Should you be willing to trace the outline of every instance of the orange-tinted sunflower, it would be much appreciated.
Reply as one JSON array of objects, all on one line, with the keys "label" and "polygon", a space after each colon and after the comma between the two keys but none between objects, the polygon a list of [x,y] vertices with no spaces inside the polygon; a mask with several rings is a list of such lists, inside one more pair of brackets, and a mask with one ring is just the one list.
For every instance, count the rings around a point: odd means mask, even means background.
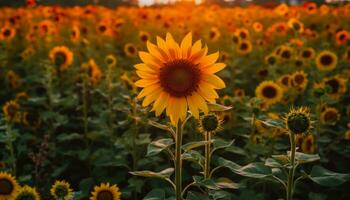
[{"label": "orange-tinted sunflower", "polygon": [[237,44],[236,49],[237,53],[241,55],[246,55],[250,53],[251,52],[253,48],[252,44],[250,40],[242,40]]},{"label": "orange-tinted sunflower", "polygon": [[12,28],[8,26],[6,26],[0,29],[0,40],[11,40],[15,37],[16,33],[16,29]]},{"label": "orange-tinted sunflower", "polygon": [[134,57],[136,56],[138,51],[136,46],[134,44],[128,43],[126,44],[125,44],[124,48],[124,52],[126,56],[130,57]]},{"label": "orange-tinted sunflower", "polygon": [[192,32],[186,35],[180,45],[175,41],[170,33],[167,33],[165,40],[157,36],[157,45],[148,42],[147,46],[149,53],[140,51],[139,55],[143,63],[135,65],[136,72],[141,79],[136,82],[136,86],[144,88],[137,97],[140,98],[146,97],[143,101],[143,106],[147,106],[153,103],[153,109],[158,117],[166,107],[166,113],[170,118],[173,125],[176,125],[179,120],[184,120],[187,114],[188,108],[196,118],[199,119],[199,111],[202,110],[206,115],[208,112],[206,101],[213,102],[219,97],[215,90],[225,88],[225,83],[219,77],[214,74],[224,68],[225,64],[216,62],[219,57],[219,52],[207,55],[207,47],[202,48],[202,44],[200,40],[192,44]]},{"label": "orange-tinted sunflower", "polygon": [[15,122],[20,122],[21,115],[20,112],[20,105],[15,101],[10,101],[6,102],[2,109],[5,116],[6,120],[12,123]]},{"label": "orange-tinted sunflower", "polygon": [[303,139],[301,147],[302,152],[309,154],[311,154],[315,153],[316,149],[316,145],[314,136],[311,134],[308,135],[304,138]]},{"label": "orange-tinted sunflower", "polygon": [[64,46],[55,46],[49,53],[49,57],[52,63],[56,65],[62,71],[66,70],[72,65],[73,61],[73,54],[68,47]]},{"label": "orange-tinted sunflower", "polygon": [[326,78],[324,78],[323,81],[324,86],[329,87],[329,90],[327,90],[327,94],[333,99],[335,100],[339,99],[342,95],[344,95],[347,89],[346,82],[347,84],[347,80],[343,78],[339,75],[337,75],[332,77]]},{"label": "orange-tinted sunflower", "polygon": [[336,43],[337,45],[341,45],[347,42],[350,38],[350,33],[348,31],[342,30],[343,31],[338,31],[336,34]]}]

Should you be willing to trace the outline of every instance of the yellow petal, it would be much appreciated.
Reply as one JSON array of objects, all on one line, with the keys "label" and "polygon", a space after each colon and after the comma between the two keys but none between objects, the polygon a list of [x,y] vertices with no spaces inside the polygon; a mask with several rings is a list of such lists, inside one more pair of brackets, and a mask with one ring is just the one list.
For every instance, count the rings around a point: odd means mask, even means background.
[{"label": "yellow petal", "polygon": [[216,89],[221,89],[226,87],[224,81],[222,80],[217,76],[213,74],[202,74],[203,78],[204,81],[210,84]]},{"label": "yellow petal", "polygon": [[156,114],[156,116],[159,116],[167,106],[168,104],[169,96],[170,95],[164,92],[162,92],[159,97],[155,102],[153,105],[153,109],[151,110],[154,110]]},{"label": "yellow petal", "polygon": [[187,115],[187,103],[186,98],[179,98],[179,108],[178,113],[179,111],[179,116],[182,121],[185,120],[185,119]]},{"label": "yellow petal", "polygon": [[195,42],[191,49],[191,55],[193,55],[197,53],[201,50],[202,44],[201,45],[201,40],[199,40]]},{"label": "yellow petal", "polygon": [[154,84],[149,86],[148,86],[142,89],[140,93],[138,94],[137,98],[141,98],[147,95],[148,95],[154,91],[160,88],[160,85],[158,84]]},{"label": "yellow petal", "polygon": [[206,114],[208,113],[208,107],[204,99],[197,93],[193,93],[192,96],[193,97],[191,97],[198,107],[200,109]]},{"label": "yellow petal", "polygon": [[151,54],[158,59],[164,63],[166,61],[167,55],[160,49],[155,45],[148,41],[147,42],[147,48],[150,53]]},{"label": "yellow petal", "polygon": [[136,73],[140,78],[147,79],[156,79],[158,78],[158,74],[154,73],[147,72],[138,70],[137,69]]},{"label": "yellow petal", "polygon": [[169,53],[166,43],[161,37],[157,36],[157,46],[167,54],[168,57],[169,55]]},{"label": "yellow petal", "polygon": [[187,100],[188,106],[193,116],[197,119],[199,118],[199,111],[197,106],[196,106],[197,104],[194,99],[193,96],[187,96]]},{"label": "yellow petal", "polygon": [[192,34],[191,32],[187,34],[182,41],[181,44],[182,58],[188,58],[191,50],[192,40]]},{"label": "yellow petal", "polygon": [[202,67],[206,67],[212,65],[216,62],[219,57],[219,52],[217,52],[212,54],[211,54],[204,57],[200,60],[200,64]]},{"label": "yellow petal", "polygon": [[161,61],[150,54],[146,52],[142,51],[140,51],[139,54],[140,59],[145,63],[155,67],[159,67],[158,68],[162,65],[162,61]]},{"label": "yellow petal", "polygon": [[214,102],[215,100],[216,99],[220,97],[218,95],[212,86],[211,85],[204,82],[202,82],[199,86],[199,88],[198,93],[205,99],[210,102]]},{"label": "yellow petal", "polygon": [[145,107],[149,105],[151,103],[157,99],[162,91],[162,89],[158,88],[160,89],[158,89],[146,96],[142,104],[143,107]]},{"label": "yellow petal", "polygon": [[155,72],[155,73],[159,71],[157,67],[153,67],[148,65],[144,63],[138,63],[140,64],[135,64],[134,66],[137,70],[149,72]]},{"label": "yellow petal", "polygon": [[202,68],[202,71],[205,73],[209,73],[213,74],[219,71],[220,71],[226,67],[226,64],[222,63],[216,63],[214,64],[204,68]]},{"label": "yellow petal", "polygon": [[154,84],[158,82],[158,80],[157,80],[141,79],[137,81],[136,80],[135,85],[138,87],[146,87]]}]

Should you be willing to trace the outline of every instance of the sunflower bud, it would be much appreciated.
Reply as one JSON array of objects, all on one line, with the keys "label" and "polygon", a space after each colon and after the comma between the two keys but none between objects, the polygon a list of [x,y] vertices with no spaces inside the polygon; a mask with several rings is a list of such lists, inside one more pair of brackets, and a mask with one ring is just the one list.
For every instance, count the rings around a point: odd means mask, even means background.
[{"label": "sunflower bud", "polygon": [[300,134],[308,132],[311,127],[311,123],[310,116],[309,112],[307,108],[300,108],[298,109],[292,109],[287,115],[286,120],[285,118],[287,128],[289,131],[295,134]]},{"label": "sunflower bud", "polygon": [[216,132],[220,130],[221,128],[222,121],[220,120],[218,116],[212,113],[211,113],[202,117],[201,116],[200,123],[200,131],[203,132]]}]

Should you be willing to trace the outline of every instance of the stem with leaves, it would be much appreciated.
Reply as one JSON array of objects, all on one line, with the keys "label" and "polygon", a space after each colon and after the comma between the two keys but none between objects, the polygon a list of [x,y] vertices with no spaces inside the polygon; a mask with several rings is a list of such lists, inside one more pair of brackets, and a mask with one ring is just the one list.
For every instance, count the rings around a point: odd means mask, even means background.
[{"label": "stem with leaves", "polygon": [[294,187],[294,175],[296,166],[295,163],[295,157],[296,147],[295,136],[293,132],[291,130],[289,134],[290,138],[291,151],[290,154],[290,167],[288,175],[287,190],[287,200],[292,200],[293,193]]},{"label": "stem with leaves", "polygon": [[176,200],[182,200],[182,153],[181,149],[182,145],[183,127],[181,120],[179,120],[176,127],[176,131],[175,150],[175,161],[174,159],[175,165],[175,186],[176,186],[175,190],[176,196]]},{"label": "stem with leaves", "polygon": [[205,179],[209,179],[210,177],[210,171],[211,155],[211,132],[206,132],[204,133],[205,135],[205,140],[207,143],[205,145],[205,160],[204,177]]},{"label": "stem with leaves", "polygon": [[12,174],[15,175],[16,175],[16,158],[14,152],[13,143],[13,139],[12,124],[11,122],[8,122],[6,126],[7,141],[6,142],[7,147],[10,153],[10,159],[12,170]]}]

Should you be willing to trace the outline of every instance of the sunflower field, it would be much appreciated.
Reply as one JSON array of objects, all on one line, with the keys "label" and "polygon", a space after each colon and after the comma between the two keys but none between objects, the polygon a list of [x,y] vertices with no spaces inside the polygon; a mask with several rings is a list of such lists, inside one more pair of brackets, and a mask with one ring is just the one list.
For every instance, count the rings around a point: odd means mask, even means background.
[{"label": "sunflower field", "polygon": [[123,5],[113,8],[95,4],[83,6],[53,6],[41,5],[34,0],[26,0],[26,6],[14,7],[0,7],[0,172],[0,200],[237,200],[262,200],[266,199],[307,200],[350,200],[350,3],[328,4],[304,3],[300,5],[270,4],[239,6],[181,3],[170,5],[142,7]]}]

